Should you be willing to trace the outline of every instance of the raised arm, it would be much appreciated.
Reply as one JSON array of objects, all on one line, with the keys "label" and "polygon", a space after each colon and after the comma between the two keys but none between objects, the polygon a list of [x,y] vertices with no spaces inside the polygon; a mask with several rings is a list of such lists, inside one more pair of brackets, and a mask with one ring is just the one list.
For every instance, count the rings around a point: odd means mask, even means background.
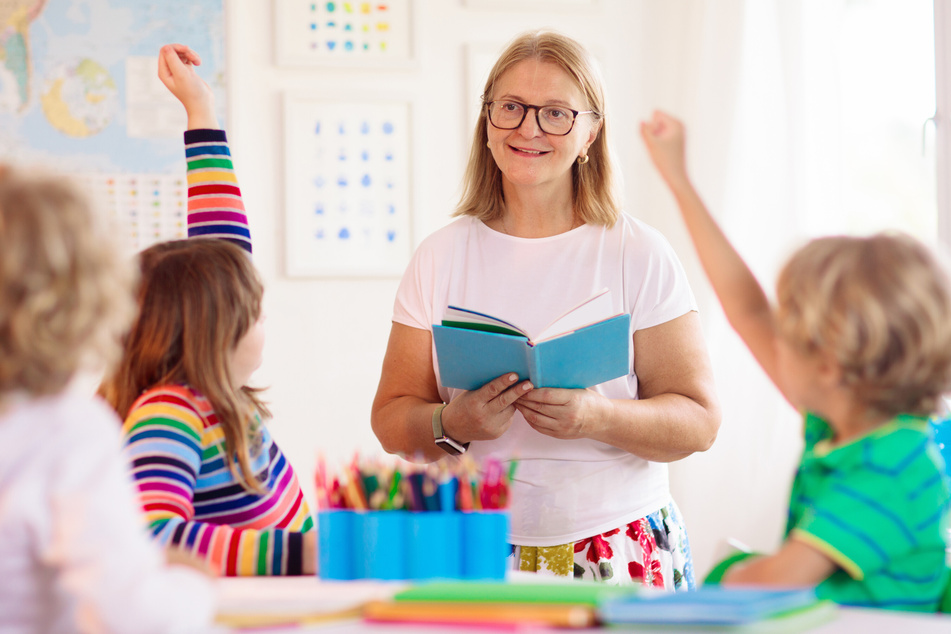
[{"label": "raised arm", "polygon": [[773,313],[765,293],[748,267],[728,240],[707,209],[689,179],[685,165],[684,140],[684,129],[680,121],[662,112],[655,112],[651,120],[641,124],[641,134],[652,161],[674,196],[706,273],[731,325],[743,340],[758,362],[776,385],[785,394],[777,372],[776,346],[777,334]]},{"label": "raised arm", "polygon": [[184,136],[187,165],[188,195],[188,236],[225,239],[237,244],[251,253],[252,245],[248,223],[225,132],[221,130],[215,113],[214,95],[208,84],[198,76],[194,68],[201,63],[199,56],[185,45],[170,44],[162,47],[159,57],[158,76],[171,93],[183,104],[188,118],[187,129]]}]

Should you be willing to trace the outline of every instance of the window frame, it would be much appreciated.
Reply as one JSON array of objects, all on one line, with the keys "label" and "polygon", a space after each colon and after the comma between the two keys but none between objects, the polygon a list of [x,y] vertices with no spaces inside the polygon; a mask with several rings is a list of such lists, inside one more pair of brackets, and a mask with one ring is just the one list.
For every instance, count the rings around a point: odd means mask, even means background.
[{"label": "window frame", "polygon": [[951,76],[951,9],[951,2],[947,0],[934,0],[935,64],[936,111],[933,120],[936,132],[936,175],[938,227],[938,243],[951,251]]}]

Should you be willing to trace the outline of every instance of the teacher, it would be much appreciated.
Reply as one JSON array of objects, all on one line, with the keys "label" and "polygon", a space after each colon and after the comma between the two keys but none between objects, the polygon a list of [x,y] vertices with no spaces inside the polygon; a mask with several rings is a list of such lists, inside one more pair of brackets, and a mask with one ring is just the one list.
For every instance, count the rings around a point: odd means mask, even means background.
[{"label": "teacher", "polygon": [[[517,37],[504,51],[488,76],[455,221],[422,241],[403,277],[395,301],[393,323],[372,413],[372,426],[385,451],[432,461],[464,451],[479,461],[491,455],[504,461],[519,460],[510,500],[513,567],[540,573],[683,590],[694,588],[694,575],[684,523],[669,492],[667,463],[712,446],[721,416],[693,294],[677,257],[661,233],[620,211],[606,135],[608,122],[602,83],[589,54],[576,41],[554,32],[532,32]],[[629,374],[588,389],[537,388],[511,374],[501,376],[469,392],[442,386],[437,373],[431,325],[440,323],[449,303],[498,316],[533,332],[604,287],[610,288],[616,313],[630,313],[633,354]]]}]

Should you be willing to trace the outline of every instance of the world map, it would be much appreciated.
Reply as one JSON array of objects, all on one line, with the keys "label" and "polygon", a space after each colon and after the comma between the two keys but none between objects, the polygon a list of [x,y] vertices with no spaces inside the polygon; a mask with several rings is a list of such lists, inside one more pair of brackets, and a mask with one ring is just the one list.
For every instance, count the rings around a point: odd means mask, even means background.
[{"label": "world map", "polygon": [[0,0],[0,161],[19,166],[39,166],[76,175],[89,185],[104,207],[125,224],[136,249],[158,239],[177,236],[182,227],[181,210],[186,193],[181,181],[185,171],[182,135],[186,122],[184,110],[157,80],[157,56],[162,45],[172,42],[186,43],[203,58],[198,72],[214,89],[221,122],[225,121],[223,0]]}]

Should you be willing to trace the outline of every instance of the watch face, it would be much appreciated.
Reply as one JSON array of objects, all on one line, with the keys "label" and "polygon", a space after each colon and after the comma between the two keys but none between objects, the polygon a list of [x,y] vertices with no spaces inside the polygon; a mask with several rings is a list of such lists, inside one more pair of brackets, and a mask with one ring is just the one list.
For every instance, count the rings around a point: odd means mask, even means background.
[{"label": "watch face", "polygon": [[435,439],[435,444],[451,455],[462,455],[466,450],[469,444],[463,445],[444,435],[443,437]]}]

